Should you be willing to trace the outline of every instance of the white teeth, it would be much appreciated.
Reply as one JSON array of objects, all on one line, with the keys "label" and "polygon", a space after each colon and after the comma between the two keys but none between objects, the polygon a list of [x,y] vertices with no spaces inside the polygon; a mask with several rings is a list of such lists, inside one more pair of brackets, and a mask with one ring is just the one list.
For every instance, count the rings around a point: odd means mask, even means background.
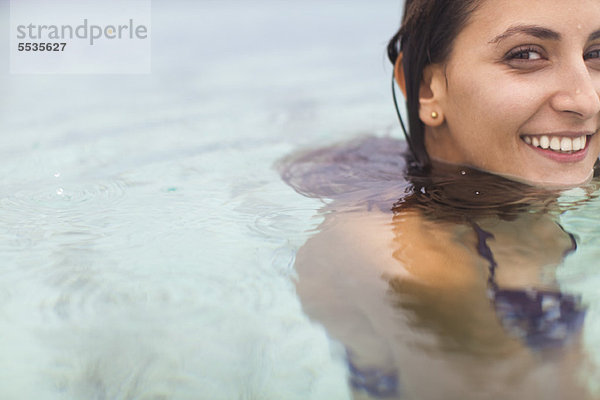
[{"label": "white teeth", "polygon": [[559,152],[566,152],[579,151],[585,148],[587,137],[584,135],[574,138],[563,136],[554,136],[542,135],[540,136],[523,136],[522,138],[524,142],[535,147],[539,147],[543,149],[550,149]]},{"label": "white teeth", "polygon": [[573,147],[572,144],[572,139],[568,138],[564,137],[566,138],[562,138],[560,142],[560,150],[564,152],[569,151],[571,151]]}]

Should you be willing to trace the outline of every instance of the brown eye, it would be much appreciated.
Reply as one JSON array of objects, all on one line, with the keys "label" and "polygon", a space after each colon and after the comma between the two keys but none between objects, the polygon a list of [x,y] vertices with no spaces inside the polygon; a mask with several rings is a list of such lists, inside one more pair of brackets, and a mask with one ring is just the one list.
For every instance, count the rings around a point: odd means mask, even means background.
[{"label": "brown eye", "polygon": [[538,52],[534,51],[522,51],[515,54],[514,54],[512,58],[514,59],[533,60],[537,60],[542,58],[540,54]]},{"label": "brown eye", "polygon": [[536,46],[521,46],[511,50],[507,55],[506,53],[505,59],[509,61],[513,60],[520,61],[535,61],[544,59],[543,50],[542,50]]},{"label": "brown eye", "polygon": [[596,59],[600,58],[600,49],[596,50],[594,50],[589,52],[584,55],[584,60],[595,59]]},{"label": "brown eye", "polygon": [[508,67],[516,70],[527,71],[535,71],[547,65],[548,56],[543,47],[531,44],[524,44],[514,48],[505,54],[503,61]]}]

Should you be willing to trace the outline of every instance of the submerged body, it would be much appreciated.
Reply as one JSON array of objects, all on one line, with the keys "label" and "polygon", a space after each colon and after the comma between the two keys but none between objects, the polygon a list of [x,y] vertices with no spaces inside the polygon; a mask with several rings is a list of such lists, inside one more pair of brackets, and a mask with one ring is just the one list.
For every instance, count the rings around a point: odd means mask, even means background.
[{"label": "submerged body", "polygon": [[[389,139],[372,138],[305,156],[288,164],[287,181],[302,193],[317,196],[326,194],[328,188],[321,183],[328,180],[337,193],[327,195],[336,199],[326,207],[325,218],[318,232],[299,250],[295,265],[298,275],[297,290],[306,313],[326,327],[334,339],[343,343],[347,349],[350,380],[357,398],[450,399],[504,398],[591,399],[600,397],[590,389],[584,371],[590,362],[580,339],[586,312],[576,293],[562,293],[553,271],[575,250],[574,236],[559,225],[560,208],[553,193],[533,191],[529,193],[501,178],[464,169],[458,169],[431,180],[390,184],[392,169],[396,168],[400,179],[404,165],[392,165],[386,155],[401,149],[402,144]],[[332,175],[330,171],[345,171],[346,176]],[[353,180],[357,183],[355,192],[349,189]],[[386,184],[391,189],[386,193],[379,192]],[[320,176],[319,185],[310,178]]]}]

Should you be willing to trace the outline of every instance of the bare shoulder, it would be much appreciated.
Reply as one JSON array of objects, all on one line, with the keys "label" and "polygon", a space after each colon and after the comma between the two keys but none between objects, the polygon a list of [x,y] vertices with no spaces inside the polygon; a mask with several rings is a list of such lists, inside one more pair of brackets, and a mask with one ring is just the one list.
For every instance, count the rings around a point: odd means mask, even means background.
[{"label": "bare shoulder", "polygon": [[410,277],[430,286],[447,287],[469,286],[481,281],[479,274],[480,266],[485,262],[477,255],[477,236],[470,225],[440,220],[435,220],[425,217],[417,210],[407,210],[394,215],[392,224],[393,236],[394,258],[406,271]]},{"label": "bare shoulder", "polygon": [[475,251],[478,238],[469,226],[431,220],[424,217],[417,211],[408,211],[395,214],[380,212],[360,212],[336,214],[327,218],[320,227],[319,233],[311,238],[299,252],[297,266],[305,272],[322,273],[327,269],[336,266],[335,274],[350,273],[362,276],[373,275],[380,279],[382,275],[416,279],[428,284],[449,286],[466,284],[477,277],[473,276],[473,267],[482,263]]},{"label": "bare shoulder", "polygon": [[[489,319],[489,311],[484,301],[472,301],[485,295],[485,279],[476,273],[474,251],[462,241],[476,242],[472,230],[433,222],[416,212],[395,214],[382,212],[364,212],[330,214],[320,227],[319,231],[298,251],[295,265],[298,276],[296,288],[305,312],[312,318],[325,324],[330,334],[348,346],[360,360],[368,365],[387,365],[394,348],[394,334],[407,334],[400,316],[404,313],[394,305],[403,291],[410,296],[417,296],[432,309],[442,308],[438,315],[453,314],[455,309],[466,309],[469,304],[485,309],[478,313]],[[461,293],[469,295],[455,297],[458,285]],[[434,293],[432,298],[427,297],[427,293]],[[441,299],[442,306],[435,302]],[[481,290],[470,290],[473,286]]]},{"label": "bare shoulder", "polygon": [[328,273],[337,274],[348,274],[371,275],[377,271],[382,272],[394,269],[398,263],[393,259],[394,247],[394,233],[392,227],[392,214],[381,212],[364,212],[338,213],[327,216],[321,225],[317,234],[310,238],[297,254],[296,266],[299,274],[327,274],[330,269],[334,269]]}]

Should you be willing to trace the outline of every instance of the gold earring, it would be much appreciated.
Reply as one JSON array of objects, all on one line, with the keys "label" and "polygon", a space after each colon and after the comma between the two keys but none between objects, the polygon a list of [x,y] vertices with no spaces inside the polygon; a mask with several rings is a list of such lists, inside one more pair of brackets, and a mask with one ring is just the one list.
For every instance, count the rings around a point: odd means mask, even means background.
[{"label": "gold earring", "polygon": [[433,111],[431,114],[431,116],[433,119],[437,119],[439,115],[437,112]]}]

